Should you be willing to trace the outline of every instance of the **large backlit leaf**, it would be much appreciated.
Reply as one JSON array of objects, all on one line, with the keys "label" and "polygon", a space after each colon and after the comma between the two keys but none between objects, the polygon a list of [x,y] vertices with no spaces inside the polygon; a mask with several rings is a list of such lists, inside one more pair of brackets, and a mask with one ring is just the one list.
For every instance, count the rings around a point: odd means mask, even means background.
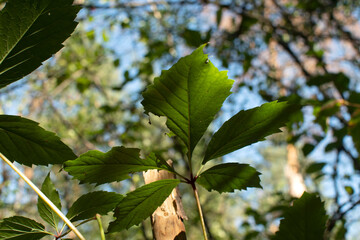
[{"label": "large backlit leaf", "polygon": [[109,212],[113,210],[119,202],[123,199],[122,195],[112,192],[100,191],[96,191],[83,195],[78,199],[74,203],[70,208],[67,214],[67,216],[71,221],[75,221],[88,219],[95,216],[96,214],[105,215]]},{"label": "large backlit leaf", "polygon": [[108,232],[115,232],[120,231],[124,229],[129,229],[131,226],[136,225],[151,215],[165,200],[169,196],[172,191],[181,181],[177,179],[168,179],[164,180],[160,180],[143,186],[130,193],[120,202],[115,211],[114,215],[117,219],[109,224]]},{"label": "large backlit leaf", "polygon": [[0,13],[0,37],[1,41],[0,50],[0,88],[1,88],[23,77],[31,72],[41,65],[41,63],[63,47],[62,42],[68,38],[75,28],[77,24],[74,20],[80,8],[72,5],[73,0],[12,0],[7,2],[6,6]]},{"label": "large backlit leaf", "polygon": [[190,55],[182,58],[168,70],[162,72],[160,77],[155,78],[154,84],[149,86],[143,94],[144,99],[142,102],[146,113],[150,112],[159,116],[166,116],[167,120],[166,124],[170,130],[182,139],[188,150],[191,153],[218,111],[229,94],[233,81],[228,79],[225,71],[220,71],[207,59],[207,55],[203,53],[204,44]]},{"label": "large backlit leaf", "polygon": [[315,240],[324,239],[324,232],[327,219],[326,213],[324,208],[324,204],[319,197],[314,194],[304,193],[301,198],[295,201],[292,207],[289,208],[285,211],[284,218],[280,223],[279,231],[276,233],[275,240]]},{"label": "large backlit leaf", "polygon": [[0,115],[0,152],[4,154],[10,161],[14,161],[29,166],[33,164],[38,165],[61,164],[68,160],[76,158],[76,156],[69,147],[67,147],[54,133],[49,132],[38,126],[38,123],[28,119],[17,116],[4,115]]},{"label": "large backlit leaf", "polygon": [[285,126],[285,124],[288,120],[292,112],[299,108],[286,102],[281,102],[273,101],[275,102],[266,103],[259,107],[244,111],[241,111],[235,115],[222,125],[220,129],[213,136],[207,148],[203,162],[203,164],[214,158],[223,156],[224,155],[256,142],[264,140],[265,137],[274,133],[280,132],[279,128]]},{"label": "large backlit leaf", "polygon": [[0,223],[0,239],[5,240],[36,240],[40,239],[45,236],[52,234],[45,231],[45,229],[43,225],[31,219],[19,216],[12,217],[3,219]]},{"label": "large backlit leaf", "polygon": [[[58,226],[60,218],[39,196],[37,207],[38,207],[38,211],[42,219],[43,219],[51,225],[54,229],[58,230]],[[41,190],[52,202],[57,208],[61,210],[61,201],[59,195],[59,194],[56,189],[50,178],[50,174],[48,174],[43,183]]]},{"label": "large backlit leaf", "polygon": [[154,154],[152,154],[145,159],[140,158],[139,155],[140,150],[135,148],[115,147],[106,153],[95,150],[90,151],[82,155],[77,159],[65,162],[65,170],[71,175],[82,182],[101,184],[128,179],[130,173],[145,171],[152,169],[162,169],[170,171],[174,171],[166,163],[156,158]]},{"label": "large backlit leaf", "polygon": [[248,187],[256,187],[261,188],[259,175],[261,174],[255,170],[255,169],[247,164],[229,163],[217,165],[207,170],[200,174],[196,181],[199,184],[208,190],[208,191],[215,190],[221,193],[224,192],[232,192],[236,189],[240,190],[245,189]]}]

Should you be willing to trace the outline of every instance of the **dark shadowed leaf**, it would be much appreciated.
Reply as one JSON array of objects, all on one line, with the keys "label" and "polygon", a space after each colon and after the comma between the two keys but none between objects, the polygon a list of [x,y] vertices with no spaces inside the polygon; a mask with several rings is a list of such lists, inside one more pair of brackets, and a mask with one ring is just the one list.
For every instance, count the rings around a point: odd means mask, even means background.
[{"label": "dark shadowed leaf", "polygon": [[41,224],[31,219],[19,216],[13,216],[15,217],[6,218],[1,221],[0,226],[0,239],[7,240],[37,240],[42,238],[48,235],[53,235],[45,231],[45,227]]},{"label": "dark shadowed leaf", "polygon": [[213,119],[215,115],[220,109],[224,101],[230,93],[233,81],[228,79],[225,71],[220,72],[208,59],[206,54],[203,53],[204,44],[190,55],[181,59],[167,71],[163,71],[160,77],[155,78],[154,84],[149,86],[143,94],[144,99],[142,102],[146,113],[150,112],[160,116],[167,116],[167,127],[182,140],[191,153]]},{"label": "dark shadowed leaf", "polygon": [[[57,232],[60,218],[39,196],[37,207],[38,207],[38,211],[42,219],[43,219],[51,225]],[[55,187],[50,178],[50,174],[48,174],[43,183],[41,190],[57,208],[61,210],[61,201],[59,195],[59,194],[55,188]]]},{"label": "dark shadowed leaf", "polygon": [[259,175],[261,174],[255,170],[255,169],[247,164],[229,163],[225,163],[213,167],[200,174],[196,182],[208,190],[208,191],[215,190],[221,193],[224,192],[232,192],[236,189],[240,190],[245,189],[248,187],[256,187],[261,188]]},{"label": "dark shadowed leaf", "polygon": [[323,234],[324,234],[325,226],[327,219],[326,213],[324,208],[324,204],[319,197],[316,196],[316,194],[311,194],[304,192],[300,199],[294,201],[293,207],[288,208],[285,212],[284,217],[285,218],[281,220],[279,230],[276,234],[274,240],[315,240],[324,239]]},{"label": "dark shadowed leaf", "polygon": [[185,29],[182,35],[187,45],[193,47],[197,47],[204,43],[201,36],[201,33],[198,31],[193,30],[189,29]]},{"label": "dark shadowed leaf", "polygon": [[115,147],[110,150],[111,151],[105,153],[95,150],[93,150],[83,154],[77,159],[65,162],[64,169],[71,175],[82,182],[101,184],[117,181],[121,181],[130,178],[129,174],[136,172],[146,171],[150,169],[161,169],[170,171],[174,170],[163,161],[156,158],[154,154],[151,154],[145,159],[140,158],[139,154],[140,150],[135,148]]},{"label": "dark shadowed leaf", "polygon": [[128,229],[132,226],[136,225],[151,215],[164,201],[168,197],[172,191],[181,181],[177,179],[168,179],[164,180],[160,180],[143,186],[130,193],[120,202],[115,211],[114,215],[117,219],[109,224],[108,232],[115,232],[120,231],[124,229]]},{"label": "dark shadowed leaf", "polygon": [[68,38],[75,28],[77,24],[74,20],[80,8],[72,5],[73,0],[39,0],[35,1],[31,0],[10,0],[0,14],[0,38],[3,42],[0,46],[0,88],[4,87],[9,84],[25,76],[40,66],[43,61],[49,58],[63,47],[62,43]]},{"label": "dark shadowed leaf", "polygon": [[288,120],[293,112],[299,108],[286,102],[281,102],[273,101],[275,102],[266,103],[258,107],[248,110],[239,112],[222,125],[220,129],[214,134],[207,148],[203,162],[203,164],[212,159],[229,153],[256,142],[264,140],[265,137],[274,133],[281,132],[278,128],[285,126],[285,124]]},{"label": "dark shadowed leaf", "polygon": [[70,208],[66,216],[72,221],[85,220],[93,217],[97,214],[104,215],[113,210],[119,202],[123,199],[122,195],[111,192],[101,191],[96,191],[83,195],[78,199],[74,203]]},{"label": "dark shadowed leaf", "polygon": [[38,165],[61,164],[68,160],[77,158],[76,156],[69,147],[67,147],[54,133],[49,132],[38,126],[38,123],[18,116],[0,115],[0,152],[4,154],[10,161],[14,161],[29,166],[33,164]]},{"label": "dark shadowed leaf", "polygon": [[326,164],[325,162],[313,162],[315,163],[311,163],[306,169],[306,173],[310,174],[313,173],[320,172]]},{"label": "dark shadowed leaf", "polygon": [[302,149],[304,156],[308,156],[315,148],[315,145],[308,143],[306,143],[303,147]]},{"label": "dark shadowed leaf", "polygon": [[307,83],[310,86],[320,86],[327,83],[332,82],[333,82],[337,89],[341,92],[343,92],[349,89],[349,87],[350,79],[343,73],[327,73],[327,74],[311,77]]}]

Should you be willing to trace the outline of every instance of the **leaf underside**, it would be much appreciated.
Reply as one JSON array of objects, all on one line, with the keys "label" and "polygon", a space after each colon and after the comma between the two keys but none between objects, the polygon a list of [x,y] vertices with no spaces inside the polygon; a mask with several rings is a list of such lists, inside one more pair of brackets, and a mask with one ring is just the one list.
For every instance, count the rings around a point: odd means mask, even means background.
[{"label": "leaf underside", "polygon": [[122,195],[113,192],[99,191],[95,191],[97,192],[92,192],[81,196],[80,198],[76,200],[70,208],[66,216],[72,221],[76,221],[88,219],[93,217],[97,214],[104,215],[113,210],[119,202],[123,199]]},{"label": "leaf underside", "polygon": [[14,161],[28,166],[37,165],[61,164],[68,160],[77,158],[76,156],[69,147],[64,144],[54,133],[45,130],[38,125],[38,123],[28,119],[17,116],[4,115],[0,115],[0,152],[4,154],[10,161]]},{"label": "leaf underside", "polygon": [[183,141],[189,152],[191,154],[198,142],[201,138],[216,114],[220,109],[224,101],[230,94],[230,90],[234,81],[229,79],[225,71],[220,71],[208,60],[207,55],[203,53],[204,44],[190,55],[182,58],[168,70],[162,72],[160,77],[155,78],[154,83],[147,88],[143,94],[144,100],[141,102],[145,109],[145,113],[152,113],[159,116],[167,116],[166,124],[170,130],[178,136]]},{"label": "leaf underside", "polygon": [[19,216],[15,216],[3,219],[0,224],[0,239],[7,240],[37,240],[47,235],[50,235],[50,233],[45,232],[45,229],[43,225],[31,219]]},{"label": "leaf underside", "polygon": [[160,180],[143,186],[128,194],[118,205],[115,211],[114,215],[117,219],[109,224],[108,232],[116,232],[120,231],[124,229],[128,229],[132,226],[136,225],[151,215],[165,200],[171,193],[174,188],[181,182],[177,179],[168,179],[164,180]]},{"label": "leaf underside", "polygon": [[319,197],[316,196],[316,194],[311,194],[304,192],[300,199],[296,200],[292,206],[286,210],[284,215],[284,219],[281,220],[279,230],[276,234],[274,238],[276,240],[313,240],[324,239],[324,232],[327,219],[326,213],[324,208],[324,204]]},{"label": "leaf underside", "polygon": [[[38,207],[38,211],[42,219],[49,223],[56,231],[58,230],[58,226],[60,218],[39,196],[37,207]],[[41,190],[58,209],[61,210],[61,201],[59,195],[59,194],[56,189],[50,178],[50,174],[48,174],[43,183]]]},{"label": "leaf underside", "polygon": [[140,158],[139,155],[140,150],[135,148],[115,147],[108,152],[104,153],[96,150],[92,150],[82,155],[77,159],[65,162],[64,169],[71,175],[82,183],[95,183],[98,185],[117,181],[121,181],[130,178],[129,174],[136,172],[146,171],[150,169],[161,169],[170,171],[174,170],[164,162],[156,158],[154,154],[152,154],[145,159]]},{"label": "leaf underside", "polygon": [[285,126],[285,124],[289,119],[292,113],[298,110],[298,106],[285,102],[281,102],[273,101],[275,102],[266,103],[258,107],[245,111],[241,111],[225,122],[213,136],[208,145],[203,162],[203,164],[210,160],[224,155],[254,143],[264,140],[265,137],[274,133],[281,132],[278,128]]},{"label": "leaf underside", "polygon": [[11,83],[22,78],[40,66],[42,62],[49,58],[63,47],[62,43],[71,35],[77,24],[74,20],[80,8],[72,5],[73,0],[14,0],[10,0],[0,13],[0,38],[3,42],[0,46],[0,89]]},{"label": "leaf underside", "polygon": [[214,190],[218,191],[219,193],[226,192],[234,192],[235,189],[239,190],[246,189],[249,187],[254,187],[261,188],[259,175],[261,174],[255,170],[255,169],[247,164],[230,163],[226,163],[217,165],[207,170],[200,174],[196,181],[199,184],[209,191]]}]

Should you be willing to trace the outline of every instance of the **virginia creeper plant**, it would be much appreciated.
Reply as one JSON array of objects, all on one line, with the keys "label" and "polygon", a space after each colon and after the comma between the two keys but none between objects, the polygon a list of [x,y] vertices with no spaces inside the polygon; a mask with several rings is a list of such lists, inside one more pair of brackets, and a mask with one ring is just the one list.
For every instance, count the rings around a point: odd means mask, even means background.
[{"label": "virginia creeper plant", "polygon": [[[98,221],[100,239],[106,239],[100,216],[113,212],[115,218],[107,227],[106,233],[119,232],[139,224],[156,210],[178,184],[187,184],[192,190],[195,197],[205,240],[207,236],[197,188],[202,187],[209,191],[230,192],[237,190],[245,190],[249,187],[261,188],[259,174],[251,165],[234,162],[218,164],[209,168],[205,165],[212,160],[262,140],[286,125],[292,113],[299,110],[299,106],[286,102],[274,101],[246,111],[240,111],[223,124],[213,135],[207,144],[202,159],[193,160],[193,152],[226,99],[231,93],[233,80],[228,79],[226,72],[218,70],[204,53],[204,44],[191,54],[182,58],[168,70],[163,71],[143,93],[143,105],[146,114],[153,114],[166,117],[166,125],[174,137],[179,138],[184,145],[186,159],[183,159],[190,169],[189,174],[184,176],[154,153],[141,158],[140,149],[117,146],[106,152],[92,150],[78,156],[54,134],[43,129],[34,121],[18,116],[0,115],[0,157],[14,169],[34,190],[39,196],[37,207],[40,217],[50,225],[51,230],[46,230],[42,224],[24,216],[15,216],[2,219],[0,225],[0,239],[35,240],[51,235],[56,239],[65,239],[69,232],[74,231],[79,239],[85,239],[75,226],[94,220]],[[74,20],[79,8],[73,5],[71,0],[10,0],[0,12],[0,89],[22,78],[40,66],[42,62],[62,48],[62,42],[71,35],[77,24]],[[61,211],[61,200],[54,184],[48,174],[40,190],[13,165],[14,161],[27,166],[57,164],[63,165],[64,170],[80,182],[99,185],[129,179],[132,174],[153,169],[165,170],[175,174],[177,179],[161,180],[144,185],[124,195],[112,192],[100,191],[90,192],[79,197],[68,210],[65,216]],[[321,239],[326,221],[324,205],[318,197],[313,194],[304,193],[285,214],[275,239],[288,239],[290,235],[295,239]],[[193,166],[198,166],[195,161],[201,161],[201,166],[198,170]]]}]

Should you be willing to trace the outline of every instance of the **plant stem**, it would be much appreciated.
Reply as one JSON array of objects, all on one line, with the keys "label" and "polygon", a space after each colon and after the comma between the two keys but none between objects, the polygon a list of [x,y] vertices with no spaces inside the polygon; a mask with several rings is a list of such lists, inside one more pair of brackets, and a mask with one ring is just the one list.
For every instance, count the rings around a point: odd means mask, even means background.
[{"label": "plant stem", "polygon": [[192,184],[192,185],[194,193],[196,199],[197,207],[198,209],[201,222],[203,234],[204,236],[204,240],[208,240],[207,232],[206,230],[205,223],[202,211],[200,202],[198,193],[197,189],[194,182],[193,184]]},{"label": "plant stem", "polygon": [[38,195],[58,216],[63,220],[76,235],[81,240],[85,240],[85,239],[82,235],[70,221],[46,196],[46,195],[42,193],[40,189],[36,187],[37,186],[21,172],[17,167],[0,152],[0,157],[26,182]]},{"label": "plant stem", "polygon": [[102,223],[100,214],[96,214],[96,218],[98,223],[101,237],[101,240],[105,240],[105,235]]},{"label": "plant stem", "polygon": [[[78,227],[90,221],[92,221],[96,219],[95,217],[93,218],[87,219],[75,225],[75,227]],[[59,236],[57,237],[60,239],[68,234],[73,230],[69,229],[64,233],[63,233]],[[65,226],[67,225],[65,224],[62,229],[61,232],[63,231]]]}]

